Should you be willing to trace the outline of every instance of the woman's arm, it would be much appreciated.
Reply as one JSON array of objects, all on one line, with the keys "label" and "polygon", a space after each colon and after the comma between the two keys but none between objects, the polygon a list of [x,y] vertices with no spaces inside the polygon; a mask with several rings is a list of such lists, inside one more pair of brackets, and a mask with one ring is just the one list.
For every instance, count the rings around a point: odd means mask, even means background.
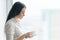
[{"label": "woman's arm", "polygon": [[5,30],[6,36],[6,40],[14,40],[14,27],[11,23],[7,23],[5,26]]},{"label": "woman's arm", "polygon": [[24,34],[16,39],[17,40],[23,40],[25,38],[30,38],[31,32],[28,32]]},{"label": "woman's arm", "polygon": [[25,38],[22,34],[22,36],[19,37],[15,40],[23,40]]},{"label": "woman's arm", "polygon": [[[8,23],[5,28],[6,34],[6,40],[14,40],[14,28],[15,28],[12,23]],[[18,40],[24,40],[22,39],[30,37],[31,32],[27,32],[29,33],[26,33],[21,36],[15,39]]]}]

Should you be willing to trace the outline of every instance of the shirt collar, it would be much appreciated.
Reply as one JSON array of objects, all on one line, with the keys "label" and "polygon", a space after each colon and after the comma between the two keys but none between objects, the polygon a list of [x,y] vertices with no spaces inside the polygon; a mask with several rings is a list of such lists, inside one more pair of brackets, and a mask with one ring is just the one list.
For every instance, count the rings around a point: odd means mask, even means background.
[{"label": "shirt collar", "polygon": [[16,22],[20,22],[20,19],[18,18],[19,19],[11,18]]}]

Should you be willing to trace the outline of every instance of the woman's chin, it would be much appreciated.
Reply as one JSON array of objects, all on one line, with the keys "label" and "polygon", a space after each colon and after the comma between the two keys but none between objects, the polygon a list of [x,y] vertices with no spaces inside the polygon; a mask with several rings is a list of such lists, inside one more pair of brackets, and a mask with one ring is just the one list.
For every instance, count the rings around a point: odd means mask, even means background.
[{"label": "woman's chin", "polygon": [[24,17],[19,18],[22,19]]}]

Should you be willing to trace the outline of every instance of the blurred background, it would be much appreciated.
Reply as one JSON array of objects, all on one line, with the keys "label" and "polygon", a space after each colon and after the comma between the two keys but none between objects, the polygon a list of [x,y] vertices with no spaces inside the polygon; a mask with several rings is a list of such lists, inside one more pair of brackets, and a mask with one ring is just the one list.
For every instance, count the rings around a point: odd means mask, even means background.
[{"label": "blurred background", "polygon": [[25,4],[26,5],[26,9],[25,16],[21,21],[21,25],[24,31],[24,32],[31,31],[35,31],[36,34],[37,35],[29,39],[25,39],[28,40],[60,40],[60,1],[58,0],[0,0],[0,40],[5,40],[4,28],[6,19],[7,16],[9,11],[14,3],[18,1],[19,1]]}]

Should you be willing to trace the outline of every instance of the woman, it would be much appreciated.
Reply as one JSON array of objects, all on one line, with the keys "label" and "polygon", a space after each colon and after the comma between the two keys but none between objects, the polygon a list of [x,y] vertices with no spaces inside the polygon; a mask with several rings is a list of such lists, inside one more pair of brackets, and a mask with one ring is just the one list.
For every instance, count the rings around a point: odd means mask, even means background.
[{"label": "woman", "polygon": [[6,39],[7,40],[24,40],[22,39],[31,37],[32,32],[28,32],[22,35],[21,34],[20,19],[21,19],[26,15],[24,14],[26,9],[26,7],[23,3],[19,2],[16,2],[12,7],[8,15],[5,26]]}]

